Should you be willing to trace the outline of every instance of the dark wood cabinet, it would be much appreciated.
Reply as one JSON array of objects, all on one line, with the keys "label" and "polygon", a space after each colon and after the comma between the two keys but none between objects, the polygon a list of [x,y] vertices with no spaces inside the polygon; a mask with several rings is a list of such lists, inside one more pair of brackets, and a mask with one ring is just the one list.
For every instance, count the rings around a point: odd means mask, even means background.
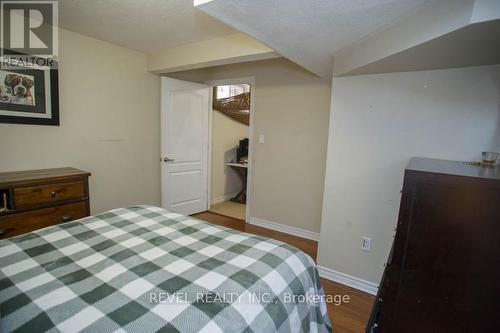
[{"label": "dark wood cabinet", "polygon": [[90,212],[89,205],[88,172],[72,168],[58,168],[51,169],[0,173],[0,239],[14,236],[49,226],[66,222],[88,216]]},{"label": "dark wood cabinet", "polygon": [[500,168],[471,166],[460,162],[413,158],[405,171],[403,190],[396,234],[368,327],[367,332],[387,333],[436,332],[500,332]]}]

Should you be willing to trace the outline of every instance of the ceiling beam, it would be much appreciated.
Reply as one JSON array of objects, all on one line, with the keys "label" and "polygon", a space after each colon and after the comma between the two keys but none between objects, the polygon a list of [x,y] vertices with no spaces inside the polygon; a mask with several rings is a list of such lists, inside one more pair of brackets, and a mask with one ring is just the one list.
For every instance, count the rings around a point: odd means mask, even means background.
[{"label": "ceiling beam", "polygon": [[193,3],[195,7],[212,1],[214,0],[193,0]]},{"label": "ceiling beam", "polygon": [[242,33],[238,33],[229,35],[199,42],[162,50],[148,54],[148,71],[155,73],[160,74],[229,64],[241,62],[260,60],[281,57],[274,50],[264,45]]},{"label": "ceiling beam", "polygon": [[500,2],[496,0],[441,0],[431,2],[410,16],[401,19],[386,29],[371,35],[336,53],[334,57],[333,75],[337,76],[420,70],[428,70],[496,64],[499,60],[499,53],[500,43],[497,42],[500,16]]},{"label": "ceiling beam", "polygon": [[333,72],[334,76],[340,76],[348,74],[359,68],[393,55],[463,27],[469,23],[474,2],[473,0],[442,0],[430,3],[408,17],[404,17],[394,24],[384,30],[368,36],[348,47],[341,50],[334,55],[334,61]]}]

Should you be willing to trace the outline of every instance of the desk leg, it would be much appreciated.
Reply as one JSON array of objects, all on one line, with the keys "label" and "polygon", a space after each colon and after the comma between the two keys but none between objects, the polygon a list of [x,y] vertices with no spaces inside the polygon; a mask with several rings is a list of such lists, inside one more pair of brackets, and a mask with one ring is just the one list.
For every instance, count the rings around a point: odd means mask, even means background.
[{"label": "desk leg", "polygon": [[234,168],[234,169],[240,177],[240,178],[242,182],[242,188],[238,194],[231,199],[231,201],[240,203],[245,204],[246,204],[247,190],[247,169],[238,169]]}]

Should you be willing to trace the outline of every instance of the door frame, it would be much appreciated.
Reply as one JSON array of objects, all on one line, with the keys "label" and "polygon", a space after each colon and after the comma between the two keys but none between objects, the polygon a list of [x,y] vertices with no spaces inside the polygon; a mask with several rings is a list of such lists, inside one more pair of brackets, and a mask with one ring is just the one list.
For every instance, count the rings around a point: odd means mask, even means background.
[{"label": "door frame", "polygon": [[208,160],[208,186],[207,205],[209,209],[211,205],[211,173],[213,135],[212,131],[213,123],[212,111],[213,99],[213,90],[215,86],[227,85],[248,84],[250,85],[251,98],[250,99],[249,130],[249,145],[248,160],[247,183],[247,196],[246,201],[245,222],[249,223],[250,217],[250,212],[252,192],[252,179],[253,159],[254,133],[255,100],[255,76],[251,76],[247,77],[240,77],[218,80],[210,80],[203,83],[211,87],[210,102],[209,127]]}]

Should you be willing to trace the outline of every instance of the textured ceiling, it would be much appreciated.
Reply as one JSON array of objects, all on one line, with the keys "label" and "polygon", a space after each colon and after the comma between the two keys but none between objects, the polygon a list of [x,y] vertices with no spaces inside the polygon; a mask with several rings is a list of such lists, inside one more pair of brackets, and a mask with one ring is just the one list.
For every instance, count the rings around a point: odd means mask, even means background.
[{"label": "textured ceiling", "polygon": [[145,52],[149,52],[204,40],[235,33],[236,31],[193,7],[193,0],[59,0],[59,22],[61,27],[82,34],[129,48]]},{"label": "textured ceiling", "polygon": [[332,74],[332,56],[339,50],[378,30],[390,25],[402,17],[411,13],[417,7],[423,4],[427,0],[275,0],[212,0],[197,7],[232,27],[246,33],[274,49],[279,53],[316,74],[323,76]]}]

